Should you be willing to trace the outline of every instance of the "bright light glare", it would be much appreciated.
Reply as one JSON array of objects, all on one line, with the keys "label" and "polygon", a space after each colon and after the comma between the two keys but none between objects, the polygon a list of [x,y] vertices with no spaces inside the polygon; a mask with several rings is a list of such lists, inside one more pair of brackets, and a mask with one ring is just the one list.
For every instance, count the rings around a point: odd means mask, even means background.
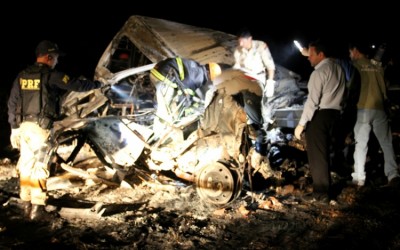
[{"label": "bright light glare", "polygon": [[295,45],[299,50],[301,52],[303,48],[300,43],[296,40],[294,40],[294,43]]},{"label": "bright light glare", "polygon": [[112,91],[118,95],[123,98],[128,98],[130,97],[128,93],[127,92],[123,90],[123,88],[116,85],[112,85],[111,87]]}]

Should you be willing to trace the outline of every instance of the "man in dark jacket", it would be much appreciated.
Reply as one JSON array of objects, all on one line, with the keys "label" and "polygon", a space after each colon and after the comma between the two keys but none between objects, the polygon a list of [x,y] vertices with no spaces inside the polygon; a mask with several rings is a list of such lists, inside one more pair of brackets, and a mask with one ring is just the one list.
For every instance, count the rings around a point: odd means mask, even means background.
[{"label": "man in dark jacket", "polygon": [[20,149],[20,157],[17,166],[20,179],[20,197],[24,202],[24,213],[32,220],[41,220],[48,217],[44,208],[47,200],[46,183],[49,176],[48,162],[49,156],[49,141],[50,130],[54,121],[60,118],[60,98],[68,91],[78,91],[82,92],[102,87],[103,83],[96,81],[92,81],[85,79],[71,78],[63,72],[59,72],[54,69],[58,61],[59,56],[63,56],[64,54],[55,43],[45,40],[39,43],[36,49],[36,62],[19,73],[13,84],[8,102],[8,119],[12,129],[10,140],[13,147]]}]

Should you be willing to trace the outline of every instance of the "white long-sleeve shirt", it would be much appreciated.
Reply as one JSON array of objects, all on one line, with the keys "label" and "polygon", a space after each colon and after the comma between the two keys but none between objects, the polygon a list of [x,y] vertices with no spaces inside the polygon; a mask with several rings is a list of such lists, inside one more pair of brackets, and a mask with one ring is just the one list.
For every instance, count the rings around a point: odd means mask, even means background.
[{"label": "white long-sleeve shirt", "polygon": [[321,109],[333,109],[340,110],[342,109],[341,104],[345,88],[345,75],[340,65],[334,62],[332,59],[326,58],[316,65],[314,70],[311,74],[308,84],[308,95],[301,118],[299,122],[299,125],[305,126],[308,121],[311,121],[316,110]]}]

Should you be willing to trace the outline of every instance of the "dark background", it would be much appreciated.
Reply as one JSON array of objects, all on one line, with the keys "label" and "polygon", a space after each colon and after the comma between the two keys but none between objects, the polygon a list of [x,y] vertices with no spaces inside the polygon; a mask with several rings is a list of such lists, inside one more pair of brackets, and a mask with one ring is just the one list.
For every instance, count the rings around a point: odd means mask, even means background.
[{"label": "dark background", "polygon": [[[304,45],[313,40],[323,37],[335,44],[336,54],[342,57],[348,57],[347,42],[355,37],[378,45],[383,42],[389,43],[390,53],[398,57],[398,35],[399,17],[398,9],[391,4],[380,1],[373,4],[363,4],[355,8],[346,3],[327,1],[315,3],[304,3],[248,1],[236,6],[233,2],[223,2],[191,1],[173,4],[172,1],[160,3],[154,2],[123,0],[125,1],[110,1],[106,4],[65,1],[19,3],[15,2],[1,7],[0,21],[2,38],[2,50],[1,105],[0,121],[4,123],[7,118],[5,104],[12,83],[17,73],[35,60],[34,50],[40,40],[47,39],[56,42],[67,55],[59,60],[57,68],[73,76],[83,75],[91,79],[98,60],[113,37],[131,15],[140,15],[154,17],[222,31],[235,34],[243,27],[250,29],[254,39],[267,41],[275,62],[301,74],[306,81],[312,69],[308,62],[293,45],[293,40],[297,39]],[[2,142],[8,138],[9,127],[2,131]]]},{"label": "dark background", "polygon": [[[110,1],[105,5],[88,3],[89,8],[63,1],[56,1],[49,5],[36,3],[22,4],[17,8],[2,8],[1,23],[2,28],[3,60],[6,67],[1,86],[8,86],[19,70],[30,64],[35,60],[34,51],[38,42],[44,39],[54,40],[68,55],[61,59],[57,68],[71,74],[81,74],[91,78],[97,62],[106,47],[130,15],[141,15],[155,17],[223,31],[235,35],[240,28],[245,27],[250,28],[254,38],[266,41],[276,62],[295,70],[303,65],[309,67],[308,61],[300,55],[293,45],[293,40],[297,39],[305,45],[312,40],[322,37],[326,37],[336,45],[338,50],[342,55],[347,56],[347,41],[353,37],[362,38],[376,44],[385,41],[392,44],[399,29],[399,14],[396,8],[381,1],[374,4],[361,4],[359,9],[333,1],[327,1],[316,4],[306,3],[298,3],[294,4],[287,2],[275,3],[271,1],[265,2],[249,1],[239,5],[233,5],[232,1],[225,4],[219,1],[217,5],[226,5],[226,9],[216,7],[216,2],[191,1],[186,4],[172,4],[172,1],[162,3],[139,1]],[[178,8],[186,11],[180,12]]]}]

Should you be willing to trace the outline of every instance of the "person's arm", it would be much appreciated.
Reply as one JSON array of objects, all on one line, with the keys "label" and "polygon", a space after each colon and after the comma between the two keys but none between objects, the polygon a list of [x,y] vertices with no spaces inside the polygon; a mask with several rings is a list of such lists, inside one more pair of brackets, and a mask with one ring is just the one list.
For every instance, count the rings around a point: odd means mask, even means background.
[{"label": "person's arm", "polygon": [[21,92],[19,85],[19,77],[17,77],[13,83],[8,102],[8,121],[10,125],[11,129],[10,142],[12,147],[15,148],[19,149],[20,147],[20,130],[19,128],[21,120],[21,112],[22,112],[21,108],[21,104],[20,100]]},{"label": "person's arm", "polygon": [[313,71],[310,77],[308,84],[308,94],[306,102],[304,105],[304,108],[300,119],[298,124],[295,129],[294,133],[295,137],[299,140],[301,140],[301,135],[303,132],[306,126],[307,122],[311,120],[315,112],[318,108],[320,98],[322,89],[321,78],[317,71]]},{"label": "person's arm", "polygon": [[379,86],[380,90],[381,89],[384,99],[384,101],[388,100],[387,87],[385,83],[384,76],[384,70],[383,68],[379,66],[378,69],[378,73],[377,73],[379,77],[377,78]]},{"label": "person's arm", "polygon": [[318,71],[313,71],[310,77],[308,84],[308,89],[309,93],[299,122],[295,129],[294,134],[295,132],[295,137],[300,140],[301,139],[301,135],[308,121],[312,121],[311,120],[316,110],[318,109],[320,100],[322,93],[322,82],[323,78],[322,77],[319,73]]},{"label": "person's arm", "polygon": [[21,94],[19,86],[18,77],[17,77],[13,83],[12,87],[8,101],[8,121],[12,129],[15,129],[19,127],[19,122],[21,122],[17,120],[19,115],[21,115],[20,98]]},{"label": "person's arm", "polygon": [[261,54],[262,60],[267,72],[268,72],[268,80],[272,80],[274,79],[275,69],[275,64],[270,51],[266,43],[262,43],[264,44],[261,47]]},{"label": "person's arm", "polygon": [[235,61],[233,67],[235,69],[239,69],[241,68],[240,61],[240,54],[241,54],[238,48],[236,48],[234,52],[234,59]]},{"label": "person's arm", "polygon": [[356,108],[359,98],[361,87],[361,77],[359,71],[353,66],[351,69],[349,82],[348,80],[347,85],[347,93],[345,97],[344,102],[346,108]]},{"label": "person's arm", "polygon": [[85,78],[71,78],[66,74],[65,73],[56,71],[57,72],[53,72],[50,74],[49,83],[50,85],[54,85],[60,88],[61,89],[79,92],[83,92],[88,91],[94,89],[101,88],[104,84],[99,81],[95,81],[89,80]]},{"label": "person's arm", "polygon": [[267,72],[268,70],[268,79],[266,80],[272,80],[273,82],[275,71],[276,70],[272,70],[268,69]]},{"label": "person's arm", "polygon": [[310,77],[308,85],[308,94],[307,99],[304,105],[304,109],[301,117],[299,123],[299,125],[305,126],[307,122],[311,120],[315,112],[319,107],[319,103],[321,98],[322,92],[322,86],[321,81],[322,83],[323,78],[319,72],[314,70],[310,76]]}]

